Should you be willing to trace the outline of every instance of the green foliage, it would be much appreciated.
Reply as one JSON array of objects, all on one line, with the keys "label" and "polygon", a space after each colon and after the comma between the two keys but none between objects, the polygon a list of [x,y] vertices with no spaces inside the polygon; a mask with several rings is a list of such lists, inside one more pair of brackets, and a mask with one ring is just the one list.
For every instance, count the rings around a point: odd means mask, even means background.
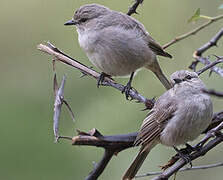
[{"label": "green foliage", "polygon": [[188,23],[192,22],[196,22],[197,20],[201,18],[200,15],[200,8],[198,8],[194,14],[189,20],[188,18]]}]

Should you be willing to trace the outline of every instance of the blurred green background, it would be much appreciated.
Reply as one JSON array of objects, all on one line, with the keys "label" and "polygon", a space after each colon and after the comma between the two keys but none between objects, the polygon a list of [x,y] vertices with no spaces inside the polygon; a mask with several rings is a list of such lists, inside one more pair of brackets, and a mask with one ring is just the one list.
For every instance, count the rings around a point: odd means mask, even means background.
[{"label": "blurred green background", "polygon": [[[81,180],[88,174],[93,167],[93,162],[98,162],[104,150],[98,148],[71,146],[70,142],[62,140],[59,144],[55,144],[52,130],[53,98],[52,82],[53,74],[52,70],[51,57],[37,50],[36,46],[49,40],[62,50],[86,64],[92,66],[78,44],[76,30],[72,27],[65,27],[63,23],[71,18],[75,9],[84,4],[96,2],[107,6],[118,11],[126,12],[133,1],[129,0],[122,1],[118,0],[107,1],[103,0],[68,0],[64,1],[54,0],[17,0],[11,1],[1,0],[0,13],[0,48],[1,54],[0,77],[1,87],[0,100],[0,139],[1,143],[0,152],[0,179],[9,180],[46,180],[58,180],[62,179],[69,180]],[[65,65],[57,63],[57,73],[60,81],[63,74],[68,76],[65,88],[65,96],[71,105],[76,117],[76,123],[72,122],[65,108],[62,112],[60,128],[61,135],[76,136],[75,128],[87,131],[95,127],[103,134],[119,134],[137,131],[142,121],[148,112],[142,111],[144,105],[126,101],[121,93],[111,88],[102,87],[97,90],[95,81],[88,77],[80,78],[80,72]],[[144,4],[138,8],[139,15],[133,16],[142,22],[154,38],[161,44],[165,44],[176,36],[186,32],[205,22],[205,20],[201,20],[195,24],[188,24],[187,19],[191,17],[197,8],[201,8],[201,13],[210,16],[215,16],[223,13],[218,7],[223,1],[211,0],[180,0],[145,0]],[[168,52],[173,55],[174,59],[158,58],[167,76],[177,70],[186,69],[192,60],[192,52],[209,40],[222,27],[223,23],[219,21],[198,34],[167,48]],[[164,88],[151,72],[142,69],[134,79],[133,86],[146,97],[158,97],[164,92]],[[114,157],[100,178],[102,180],[110,180],[119,179],[139,149],[135,148],[120,153],[117,157]],[[158,166],[166,163],[169,158],[175,153],[172,149],[159,145],[152,152],[140,172],[147,172],[159,170]],[[200,179],[204,180],[215,179],[222,179],[222,168],[192,172],[178,173],[177,179]],[[194,162],[194,165],[219,162],[222,158],[222,145],[214,149],[204,157]],[[201,77],[208,87],[223,91],[222,78],[214,74],[209,78],[206,72]],[[211,54],[222,55],[223,45],[220,39],[218,48],[213,48],[205,54]],[[223,101],[213,97],[214,105],[214,111],[222,110]],[[120,82],[126,83],[128,79],[116,79]]]}]

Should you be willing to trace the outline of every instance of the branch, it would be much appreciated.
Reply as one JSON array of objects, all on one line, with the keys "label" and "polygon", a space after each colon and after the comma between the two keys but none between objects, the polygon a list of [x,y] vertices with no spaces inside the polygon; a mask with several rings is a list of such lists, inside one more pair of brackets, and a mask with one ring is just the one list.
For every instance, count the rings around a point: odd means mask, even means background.
[{"label": "branch", "polygon": [[197,56],[202,56],[203,53],[209,49],[214,46],[218,46],[217,45],[218,40],[222,37],[223,33],[223,27],[211,40],[198,49],[195,53]]},{"label": "branch", "polygon": [[218,16],[214,17],[213,17],[207,22],[200,26],[189,32],[179,36],[175,38],[163,46],[163,49],[165,49],[173,44],[175,44],[175,43],[180,41],[192,35],[194,35],[201,30],[213,23],[223,18],[223,15]]},{"label": "branch", "polygon": [[139,14],[136,12],[136,10],[140,3],[141,5],[143,2],[143,0],[135,0],[135,3],[130,7],[128,13],[127,11],[127,15],[131,16],[131,15],[135,13],[135,14]]},{"label": "branch", "polygon": [[[208,169],[212,168],[219,167],[223,166],[223,162],[219,163],[218,163],[206,165],[197,166],[189,167],[181,168],[178,172],[186,171],[197,170],[204,169]],[[159,171],[157,172],[153,172],[140,175],[134,177],[137,178],[144,177],[148,176],[159,175],[163,173],[163,171]]]},{"label": "branch", "polygon": [[[217,59],[217,60],[213,62],[209,62],[209,64],[208,64],[203,68],[198,71],[197,72],[198,76],[199,75],[208,70],[209,69],[213,69],[215,65],[220,64],[218,63],[223,63],[223,59]],[[206,61],[208,62],[207,59]]]},{"label": "branch", "polygon": [[[203,147],[198,151],[195,152],[188,156],[189,157],[191,161],[205,155],[206,153],[212,149],[217,145],[223,141],[223,136],[221,133],[221,135],[210,141]],[[181,159],[178,161],[172,166],[163,172],[162,173],[162,174],[152,179],[153,180],[162,180],[166,179],[166,180],[172,175],[178,171],[185,165],[187,164],[185,160],[183,159]]]},{"label": "branch", "polygon": [[87,133],[79,131],[79,132],[78,136],[73,137],[72,140],[72,144],[75,145],[84,145],[101,147],[105,149],[104,155],[103,156],[100,162],[95,165],[94,168],[86,178],[85,180],[96,180],[101,174],[104,170],[111,159],[113,155],[117,155],[120,151],[124,150],[127,148],[133,147],[134,142],[137,135],[137,133],[133,133],[122,135],[107,136],[103,136],[98,130],[94,129],[91,130],[91,131]]},{"label": "branch", "polygon": [[[83,73],[87,75],[96,79],[96,81],[99,77],[101,75],[97,72],[81,63],[62,52],[54,46],[53,45],[48,43],[48,45],[39,44],[37,47],[37,49],[43,52],[51,55],[55,57],[58,61],[62,62],[79,70]],[[136,100],[139,102],[144,103],[147,109],[152,109],[152,108],[154,104],[154,100],[152,99],[150,100],[146,98],[140,94],[135,90],[134,89],[130,89],[130,96],[131,98]],[[109,86],[114,88],[122,92],[124,89],[124,85],[116,83],[115,81],[111,79],[106,77],[104,81],[102,83],[103,86]]]},{"label": "branch", "polygon": [[[191,69],[195,70],[196,68],[196,66],[199,62],[205,65],[209,66],[211,65],[211,61],[207,58],[205,57],[195,56],[193,57],[197,60],[193,62],[192,63],[189,67]],[[213,66],[212,68],[211,66],[211,72],[214,72],[222,77],[223,77],[223,70],[222,68]]]},{"label": "branch", "polygon": [[214,90],[206,90],[206,89],[203,91],[211,95],[219,97],[223,97],[223,92],[218,92]]},{"label": "branch", "polygon": [[114,154],[114,152],[106,149],[105,150],[103,157],[100,162],[96,164],[94,168],[90,173],[85,179],[86,180],[96,180],[101,174],[104,170]]},{"label": "branch", "polygon": [[[105,136],[101,134],[98,130],[94,129],[90,130],[92,131],[87,132],[79,131],[78,129],[78,135],[73,137],[73,138],[65,136],[59,136],[58,139],[65,139],[70,140],[72,141],[72,145],[80,145],[91,146],[100,147],[105,149],[105,152],[100,162],[96,165],[91,173],[87,176],[86,180],[95,180],[97,176],[98,177],[99,177],[111,159],[113,155],[117,155],[120,152],[128,148],[134,147],[133,146],[134,142],[137,136],[137,132],[127,134],[117,135]],[[205,133],[211,129],[217,127],[216,131],[217,129],[218,131],[221,123],[222,125],[223,119],[223,111],[216,113],[213,115],[212,122],[209,126],[203,133]],[[175,158],[173,164],[170,165],[172,165],[179,159]]]},{"label": "branch", "polygon": [[[194,70],[195,72],[197,64],[200,62],[205,65],[207,65],[206,69],[205,67],[204,70],[205,72],[207,67],[207,69],[210,69],[211,67],[211,72],[214,72],[218,74],[222,77],[223,77],[223,69],[218,67],[212,66],[217,64],[221,62],[222,62],[222,58],[216,56],[217,58],[216,62],[213,63],[211,63],[211,62],[208,58],[204,57],[202,57],[202,54],[212,47],[217,45],[218,40],[222,37],[223,33],[223,27],[212,39],[197,50],[193,53],[193,57],[195,58],[195,62],[194,60],[189,67],[189,68]],[[219,62],[218,61],[219,59]]]}]

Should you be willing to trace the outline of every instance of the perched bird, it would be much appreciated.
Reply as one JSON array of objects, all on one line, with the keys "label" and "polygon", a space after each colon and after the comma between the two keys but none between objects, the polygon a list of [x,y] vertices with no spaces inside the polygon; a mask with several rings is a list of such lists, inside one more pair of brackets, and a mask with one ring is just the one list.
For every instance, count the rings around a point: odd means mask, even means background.
[{"label": "perched bird", "polygon": [[86,4],[88,5],[81,6],[75,13],[72,19],[63,25],[75,25],[77,29],[79,43],[80,45],[86,53],[90,61],[103,72],[99,78],[98,85],[102,82],[105,76],[126,76],[131,74],[130,79],[124,90],[127,96],[131,86],[131,82],[135,71],[140,68],[144,67],[155,73],[155,74],[162,83],[166,89],[170,89],[171,87],[170,83],[163,73],[157,61],[156,55],[164,56],[170,58],[173,56],[164,51],[160,45],[152,38],[141,23],[135,19],[123,13],[111,10],[109,8],[96,4]]},{"label": "perched bird", "polygon": [[202,91],[205,87],[204,83],[198,77],[197,73],[184,70],[175,72],[171,76],[171,82],[173,86],[170,90],[166,91],[156,102],[153,108],[143,122],[141,128],[137,137],[135,141],[135,145],[141,145],[141,149],[133,162],[123,176],[123,180],[130,180],[134,177],[149,153],[154,146],[159,143],[176,148],[175,146],[179,145],[184,144],[195,139],[207,128],[211,121],[213,110],[212,102],[210,98],[207,94]]}]

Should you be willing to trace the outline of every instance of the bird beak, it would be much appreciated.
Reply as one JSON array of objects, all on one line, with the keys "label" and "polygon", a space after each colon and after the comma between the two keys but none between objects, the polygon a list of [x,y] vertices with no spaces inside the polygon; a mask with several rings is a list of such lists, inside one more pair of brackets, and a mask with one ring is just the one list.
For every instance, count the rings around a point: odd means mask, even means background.
[{"label": "bird beak", "polygon": [[180,79],[173,79],[176,85],[177,84],[182,82],[182,80]]},{"label": "bird beak", "polygon": [[66,26],[79,24],[78,23],[78,21],[72,20],[67,21],[64,25]]}]

